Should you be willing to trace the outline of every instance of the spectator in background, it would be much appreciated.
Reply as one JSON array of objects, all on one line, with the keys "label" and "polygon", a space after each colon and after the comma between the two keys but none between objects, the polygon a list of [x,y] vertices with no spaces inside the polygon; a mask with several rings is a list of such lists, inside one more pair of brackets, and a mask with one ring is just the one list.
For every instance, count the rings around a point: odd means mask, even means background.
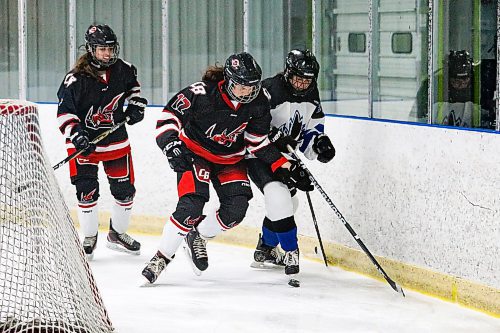
[{"label": "spectator in background", "polygon": [[451,50],[448,57],[445,74],[448,74],[447,89],[442,93],[445,99],[444,101],[440,101],[433,106],[434,117],[434,122],[437,123],[450,126],[473,127],[473,116],[474,112],[473,95],[473,72],[472,59],[467,51],[463,50],[459,51],[455,51]]}]

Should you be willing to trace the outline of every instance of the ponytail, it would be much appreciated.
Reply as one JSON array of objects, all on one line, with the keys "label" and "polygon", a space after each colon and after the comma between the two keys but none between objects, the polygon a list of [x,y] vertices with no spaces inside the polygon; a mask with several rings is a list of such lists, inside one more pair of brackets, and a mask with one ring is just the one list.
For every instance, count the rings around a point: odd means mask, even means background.
[{"label": "ponytail", "polygon": [[213,66],[209,66],[206,70],[202,77],[202,80],[206,81],[210,81],[217,82],[224,80],[224,68],[220,66],[215,65]]}]

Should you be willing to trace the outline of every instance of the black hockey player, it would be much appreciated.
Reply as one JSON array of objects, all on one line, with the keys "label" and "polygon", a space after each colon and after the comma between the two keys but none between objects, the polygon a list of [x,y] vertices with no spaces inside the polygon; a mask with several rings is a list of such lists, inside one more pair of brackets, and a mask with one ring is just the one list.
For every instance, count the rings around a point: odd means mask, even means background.
[{"label": "black hockey player", "polygon": [[[271,130],[269,137],[279,150],[285,153],[288,152],[287,145],[302,152],[308,159],[312,160],[316,159],[323,163],[329,162],[335,156],[335,150],[329,138],[324,132],[324,115],[321,107],[317,83],[319,65],[314,55],[308,50],[291,50],[286,59],[285,71],[263,81],[263,86],[271,94]],[[299,251],[297,239],[297,228],[294,218],[294,214],[298,203],[295,195],[296,191],[292,183],[285,184],[276,180],[268,166],[257,159],[248,159],[248,167],[250,179],[256,184],[263,193],[265,198],[266,215],[263,222],[262,231],[254,255],[255,263],[251,266],[260,266],[267,262],[275,264],[285,265],[285,274],[290,275],[297,274],[299,270]],[[284,256],[278,247],[278,243],[285,252]]]},{"label": "black hockey player", "polygon": [[[252,195],[244,158],[247,150],[255,154],[269,169],[275,176],[295,184],[310,183],[303,170],[294,162],[290,163],[269,141],[268,136],[271,117],[268,94],[261,86],[261,69],[250,54],[246,53],[232,54],[226,61],[224,67],[209,67],[200,82],[195,83],[177,93],[166,105],[157,124],[157,143],[167,157],[171,168],[177,173],[177,187],[179,200],[176,208],[164,227],[158,251],[141,273],[151,283],[155,282],[162,270],[170,263],[182,241],[186,241],[185,247],[193,262],[195,273],[199,274],[208,267],[208,259],[205,242],[220,233],[236,226],[243,220]],[[205,216],[201,215],[205,204],[209,199],[209,185],[211,181],[220,201],[220,209]]]},{"label": "black hockey player", "polygon": [[[140,96],[140,88],[135,67],[119,58],[119,44],[113,31],[108,25],[90,25],[85,34],[85,53],[78,59],[74,67],[65,77],[58,91],[59,106],[57,112],[59,128],[65,137],[68,154],[72,154],[76,150],[84,150],[83,154],[69,162],[71,182],[76,188],[78,203],[78,217],[84,237],[83,248],[88,257],[92,259],[97,240],[98,228],[98,218],[97,203],[99,196],[98,165],[101,161],[109,181],[111,193],[115,200],[112,210],[107,246],[113,249],[140,255],[140,244],[127,234],[135,190],[134,183],[134,173],[130,146],[125,125],[120,128],[95,145],[90,142],[100,134],[129,117],[128,124],[132,125],[143,120],[147,100]],[[128,102],[128,107],[124,110],[124,102]]]}]

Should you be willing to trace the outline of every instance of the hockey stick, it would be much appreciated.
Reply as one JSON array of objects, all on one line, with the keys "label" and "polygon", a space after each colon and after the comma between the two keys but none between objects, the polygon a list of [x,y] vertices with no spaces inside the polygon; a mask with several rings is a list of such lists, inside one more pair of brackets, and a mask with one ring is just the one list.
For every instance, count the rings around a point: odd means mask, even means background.
[{"label": "hockey stick", "polygon": [[[127,123],[127,121],[131,118],[127,117],[124,120],[108,130],[102,133],[89,143],[91,144],[96,144]],[[66,163],[70,161],[78,156],[84,152],[84,149],[76,151],[55,165],[53,166],[53,170],[56,170]]]},{"label": "hockey stick", "polygon": [[309,192],[306,192],[306,194],[310,209],[313,221],[318,239],[319,241],[320,247],[324,261],[326,267],[328,267],[328,264],[325,252],[319,230],[315,214],[310,196]]},{"label": "hockey stick", "polygon": [[310,172],[299,157],[295,153],[292,148],[288,145],[287,147],[290,154],[308,174],[311,181],[316,188],[320,193],[327,203],[351,234],[358,244],[376,267],[378,271],[395,291],[405,296],[403,289],[395,282],[389,277],[371,253],[365,245],[361,239],[356,233],[337,208],[333,203],[329,197]]}]

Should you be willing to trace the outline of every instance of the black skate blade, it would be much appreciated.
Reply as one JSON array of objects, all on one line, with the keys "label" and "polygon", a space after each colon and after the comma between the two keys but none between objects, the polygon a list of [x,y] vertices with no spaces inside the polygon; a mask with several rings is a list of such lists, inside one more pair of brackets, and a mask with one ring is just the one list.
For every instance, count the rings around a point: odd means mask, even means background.
[{"label": "black skate blade", "polygon": [[292,287],[296,287],[294,288],[300,287],[300,281],[293,278],[292,278],[288,281],[288,285]]},{"label": "black skate blade", "polygon": [[197,268],[193,262],[191,254],[191,252],[188,245],[185,243],[184,242],[183,247],[184,251],[189,260],[189,262],[193,271],[193,273],[197,276],[201,276],[202,272],[202,271]]}]

